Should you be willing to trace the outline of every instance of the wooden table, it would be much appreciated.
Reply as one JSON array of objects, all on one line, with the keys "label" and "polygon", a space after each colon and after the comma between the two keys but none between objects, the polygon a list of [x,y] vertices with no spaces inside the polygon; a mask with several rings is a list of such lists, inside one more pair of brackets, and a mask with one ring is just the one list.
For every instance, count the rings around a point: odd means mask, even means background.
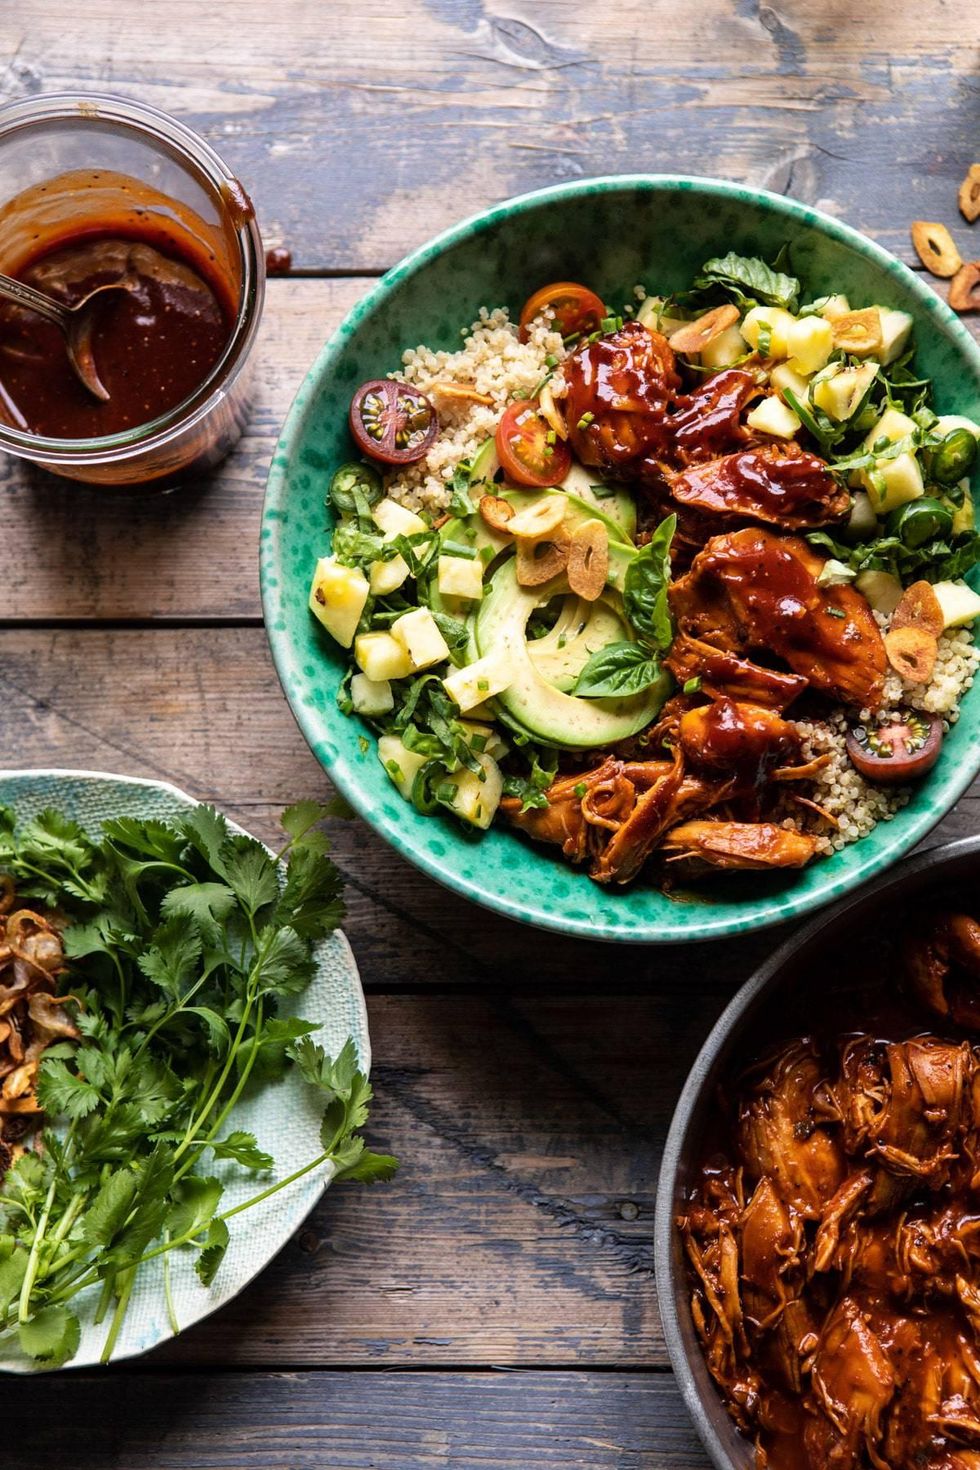
[{"label": "wooden table", "polygon": [[[170,779],[268,837],[284,804],[330,790],[287,710],[268,656],[258,600],[255,542],[265,476],[278,426],[310,359],[372,277],[455,218],[526,189],[593,174],[655,169],[719,174],[787,193],[840,215],[909,260],[909,220],[946,220],[969,258],[980,251],[956,213],[956,188],[980,140],[969,8],[928,0],[788,0],[777,9],[756,0],[537,0],[212,0],[121,6],[117,0],[7,0],[0,37],[0,92],[5,100],[48,90],[103,89],[139,97],[182,115],[217,146],[252,191],[267,239],[293,251],[292,276],[270,280],[252,425],[238,450],[211,480],[162,499],[115,501],[6,462],[0,468],[0,749],[3,765],[91,767]],[[186,1470],[190,1467],[422,1470],[433,1466],[625,1470],[706,1465],[668,1369],[655,1301],[650,1234],[660,1146],[682,1078],[721,1006],[776,938],[674,950],[617,950],[540,935],[463,903],[413,871],[360,822],[334,822],[333,840],[348,881],[348,932],[365,980],[376,1061],[372,1138],[404,1161],[392,1186],[332,1191],[280,1258],[232,1306],[132,1368],[1,1385],[6,1440],[16,1470]],[[975,792],[941,826],[942,839],[976,829]]]}]

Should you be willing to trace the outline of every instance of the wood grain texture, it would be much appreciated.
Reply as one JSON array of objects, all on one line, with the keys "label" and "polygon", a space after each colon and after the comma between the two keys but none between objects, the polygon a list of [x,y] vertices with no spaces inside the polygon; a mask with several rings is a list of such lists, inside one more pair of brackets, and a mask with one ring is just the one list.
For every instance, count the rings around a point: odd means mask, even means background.
[{"label": "wood grain texture", "polygon": [[[546,1372],[403,1374],[282,1373],[179,1376],[135,1371],[125,1376],[69,1375],[58,1384],[57,1413],[51,1413],[51,1380],[32,1380],[11,1390],[8,1422],[20,1470],[115,1470],[331,1470],[489,1470],[705,1470],[709,1462],[694,1438],[672,1379],[656,1374]],[[66,1460],[66,1433],[71,1435],[71,1461]]]},{"label": "wood grain texture", "polygon": [[0,40],[0,94],[10,98],[63,88],[123,92],[175,111],[208,136],[252,190],[268,238],[288,244],[300,269],[379,270],[455,219],[515,193],[589,175],[636,171],[702,172],[754,183],[821,205],[908,255],[907,219],[952,219],[956,186],[974,156],[978,124],[973,31],[965,7],[929,0],[916,3],[784,0],[776,7],[754,0],[702,0],[695,6],[652,0],[585,6],[572,0],[368,0],[366,4],[281,0],[275,7],[235,0],[213,6],[177,0],[162,8],[140,7],[139,24],[120,25],[118,0],[22,0],[8,15]]}]

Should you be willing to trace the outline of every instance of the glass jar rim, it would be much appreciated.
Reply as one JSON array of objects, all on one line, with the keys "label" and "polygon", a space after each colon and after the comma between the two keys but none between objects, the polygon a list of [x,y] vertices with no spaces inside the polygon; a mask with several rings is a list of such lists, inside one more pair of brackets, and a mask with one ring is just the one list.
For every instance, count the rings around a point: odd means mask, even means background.
[{"label": "glass jar rim", "polygon": [[113,94],[57,92],[24,99],[0,107],[0,141],[30,127],[55,122],[110,123],[161,146],[179,160],[215,197],[222,209],[228,210],[228,198],[244,198],[249,208],[240,220],[231,220],[240,255],[241,289],[236,318],[226,347],[204,380],[189,397],[155,419],[111,435],[81,439],[56,438],[37,435],[0,423],[0,450],[51,465],[109,464],[129,458],[132,453],[160,449],[208,416],[244,365],[258,329],[263,293],[263,264],[261,238],[249,198],[238,180],[211,145],[185,123],[150,104]]}]

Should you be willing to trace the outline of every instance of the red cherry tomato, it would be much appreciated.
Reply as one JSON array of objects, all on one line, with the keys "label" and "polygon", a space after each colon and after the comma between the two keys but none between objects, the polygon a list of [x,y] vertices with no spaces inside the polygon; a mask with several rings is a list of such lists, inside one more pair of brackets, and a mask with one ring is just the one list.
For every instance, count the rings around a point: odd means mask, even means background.
[{"label": "red cherry tomato", "polygon": [[365,382],[355,393],[350,406],[349,421],[352,434],[362,452],[384,463],[399,465],[412,463],[422,458],[437,434],[439,425],[435,408],[427,397],[414,387],[389,379]]},{"label": "red cherry tomato", "polygon": [[588,288],[573,282],[556,282],[541,288],[526,301],[520,316],[520,341],[526,341],[531,322],[546,311],[553,313],[555,328],[564,338],[577,333],[587,334],[599,329],[607,313],[603,301]]},{"label": "red cherry tomato", "polygon": [[571,466],[571,453],[566,443],[559,438],[540,414],[533,403],[520,401],[509,404],[496,430],[496,451],[506,477],[512,483],[533,488],[543,488],[556,485],[565,479]]},{"label": "red cherry tomato", "polygon": [[942,744],[942,721],[938,716],[917,711],[908,711],[902,718],[879,726],[858,725],[849,730],[846,739],[847,754],[859,774],[869,781],[883,785],[899,784],[919,778],[928,772],[937,761]]}]

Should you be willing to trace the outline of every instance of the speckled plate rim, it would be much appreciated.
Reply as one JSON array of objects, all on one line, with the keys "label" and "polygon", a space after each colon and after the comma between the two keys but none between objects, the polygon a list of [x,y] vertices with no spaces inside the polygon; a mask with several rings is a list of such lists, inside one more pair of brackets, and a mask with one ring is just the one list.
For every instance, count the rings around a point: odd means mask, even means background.
[{"label": "speckled plate rim", "polygon": [[[277,1238],[270,1238],[268,1248],[249,1270],[241,1274],[233,1289],[201,1291],[199,1303],[189,1311],[182,1311],[181,1334],[229,1304],[267,1268],[312,1212],[331,1183],[331,1173],[317,1171],[310,1175],[306,1189],[297,1194],[294,1208],[285,1227]],[[180,802],[193,806],[200,805],[200,799],[168,781],[84,768],[56,767],[32,768],[0,767],[0,785],[6,781],[51,779],[96,784],[108,782],[162,792]],[[348,939],[341,929],[336,929],[327,942],[336,941],[340,947],[340,956],[349,975],[350,993],[356,1008],[356,1032],[353,1036],[364,1072],[370,1073],[372,1058],[366,1003],[356,961]],[[142,1357],[173,1338],[173,1331],[167,1330],[152,1341],[131,1350],[114,1352],[110,1365]],[[58,1372],[81,1371],[100,1366],[99,1357],[81,1352]],[[0,1363],[0,1375],[31,1376],[52,1371],[34,1368],[26,1360],[24,1364]],[[235,832],[253,836],[227,815],[228,826]]]},{"label": "speckled plate rim", "polygon": [[[289,697],[290,680],[301,677],[300,663],[285,628],[284,588],[277,579],[281,529],[287,497],[287,466],[294,439],[301,434],[307,407],[334,358],[357,328],[382,306],[390,291],[413,277],[448,248],[482,234],[510,215],[586,194],[674,190],[765,206],[795,223],[820,231],[871,259],[884,273],[894,276],[955,343],[975,378],[980,382],[980,348],[952,310],[900,260],[859,231],[810,206],[766,190],[704,176],[664,174],[598,176],[514,196],[441,232],[397,263],[352,308],[322,348],[298,390],[286,418],[273,456],[264,501],[259,555],[260,587],[266,630],[276,671],[296,722],[315,755],[320,737],[319,715]],[[511,919],[575,937],[641,944],[691,943],[777,926],[827,905],[870,879],[881,868],[880,856],[872,851],[813,891],[760,898],[758,905],[742,902],[730,912],[707,912],[698,927],[661,921],[641,928],[621,926],[610,920],[600,929],[594,918],[552,913],[482,889],[477,880],[448,871],[412,834],[386,828],[381,811],[364,796],[356,770],[340,752],[323,764],[331,779],[360,815],[402,856],[446,888]],[[947,777],[941,798],[922,809],[893,844],[889,864],[903,857],[938,824],[980,772],[980,728],[974,728],[956,771]]]},{"label": "speckled plate rim", "polygon": [[781,944],[735,993],[707,1036],[687,1076],[673,1112],[657,1182],[654,1227],[654,1274],[662,1326],[670,1363],[689,1414],[703,1444],[717,1470],[740,1470],[724,1445],[706,1411],[693,1370],[677,1306],[674,1208],[678,1173],[686,1156],[693,1117],[710,1073],[743,1019],[792,959],[864,908],[873,913],[878,905],[887,904],[889,896],[915,883],[922,874],[940,873],[944,867],[965,858],[980,858],[980,836],[969,836],[919,852],[829,912],[823,912]]}]

